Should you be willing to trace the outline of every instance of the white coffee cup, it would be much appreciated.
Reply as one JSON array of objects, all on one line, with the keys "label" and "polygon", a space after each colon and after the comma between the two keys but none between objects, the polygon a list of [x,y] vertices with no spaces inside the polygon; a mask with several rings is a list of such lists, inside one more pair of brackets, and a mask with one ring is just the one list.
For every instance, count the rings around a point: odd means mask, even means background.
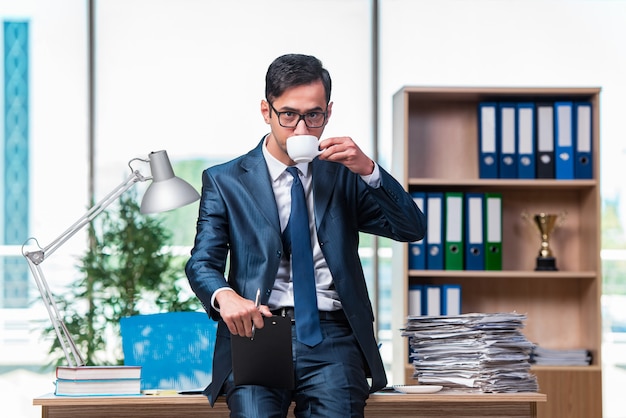
[{"label": "white coffee cup", "polygon": [[287,147],[287,151],[290,158],[297,163],[306,163],[311,161],[321,153],[319,149],[319,141],[317,137],[312,135],[296,135],[288,138],[286,143]]}]

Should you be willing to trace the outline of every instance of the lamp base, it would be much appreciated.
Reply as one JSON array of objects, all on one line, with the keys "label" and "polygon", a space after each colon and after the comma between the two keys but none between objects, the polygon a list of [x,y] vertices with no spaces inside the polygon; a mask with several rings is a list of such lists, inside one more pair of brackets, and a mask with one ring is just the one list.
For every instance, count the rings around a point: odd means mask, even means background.
[{"label": "lamp base", "polygon": [[537,257],[536,262],[536,266],[535,271],[558,271],[558,268],[556,266],[556,261],[555,257]]}]

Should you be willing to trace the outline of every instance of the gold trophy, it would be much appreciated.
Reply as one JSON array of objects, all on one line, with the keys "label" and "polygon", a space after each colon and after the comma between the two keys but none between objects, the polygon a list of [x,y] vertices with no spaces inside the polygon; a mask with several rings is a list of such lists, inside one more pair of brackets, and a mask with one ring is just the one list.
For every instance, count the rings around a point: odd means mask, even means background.
[{"label": "gold trophy", "polygon": [[[539,250],[539,254],[536,260],[536,271],[557,271],[556,260],[549,245],[549,239],[551,234],[565,219],[567,213],[563,212],[559,214],[555,214],[539,213],[532,216],[532,221],[539,231],[541,235],[541,249]],[[528,221],[531,222],[530,215],[524,212],[521,216]]]}]

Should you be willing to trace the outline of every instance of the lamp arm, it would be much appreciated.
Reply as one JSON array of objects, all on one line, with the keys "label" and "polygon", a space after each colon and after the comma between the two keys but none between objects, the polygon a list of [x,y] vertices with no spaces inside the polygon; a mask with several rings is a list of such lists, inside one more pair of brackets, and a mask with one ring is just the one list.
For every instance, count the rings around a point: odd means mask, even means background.
[{"label": "lamp arm", "polygon": [[68,366],[73,367],[85,365],[85,361],[78,349],[75,342],[71,336],[59,312],[58,308],[48,285],[46,281],[40,265],[36,264],[28,257],[26,257],[27,261],[36,283],[51,321],[54,327],[57,338],[67,360]]},{"label": "lamp arm", "polygon": [[69,365],[73,367],[86,365],[84,359],[79,352],[75,342],[69,333],[67,327],[62,318],[44,275],[40,264],[69,239],[90,222],[125,192],[131,188],[136,182],[149,180],[135,169],[130,176],[100,201],[93,206],[87,213],[80,218],[58,237],[47,246],[34,251],[25,251],[24,247],[28,241],[33,240],[38,245],[37,239],[29,238],[23,246],[22,252],[27,261],[33,275],[60,344]]},{"label": "lamp arm", "polygon": [[34,264],[40,264],[86,225],[88,224],[104,210],[119,198],[125,192],[131,188],[136,182],[148,180],[140,172],[135,170],[131,174],[128,178],[119,185],[101,200],[92,207],[86,213],[48,245],[37,251],[28,252],[24,255],[31,260]]}]

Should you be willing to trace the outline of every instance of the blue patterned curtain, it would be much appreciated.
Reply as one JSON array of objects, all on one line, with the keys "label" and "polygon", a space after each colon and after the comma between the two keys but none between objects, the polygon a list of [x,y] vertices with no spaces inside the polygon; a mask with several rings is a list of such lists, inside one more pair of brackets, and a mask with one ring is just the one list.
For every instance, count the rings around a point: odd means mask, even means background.
[{"label": "blue patterned curtain", "polygon": [[[28,236],[29,224],[29,23],[22,21],[5,21],[3,26],[4,32],[4,105],[3,114],[4,130],[2,164],[2,234],[3,245],[21,245]],[[21,256],[2,256],[2,293],[0,297],[0,308],[26,308],[28,304],[28,267]]]}]

